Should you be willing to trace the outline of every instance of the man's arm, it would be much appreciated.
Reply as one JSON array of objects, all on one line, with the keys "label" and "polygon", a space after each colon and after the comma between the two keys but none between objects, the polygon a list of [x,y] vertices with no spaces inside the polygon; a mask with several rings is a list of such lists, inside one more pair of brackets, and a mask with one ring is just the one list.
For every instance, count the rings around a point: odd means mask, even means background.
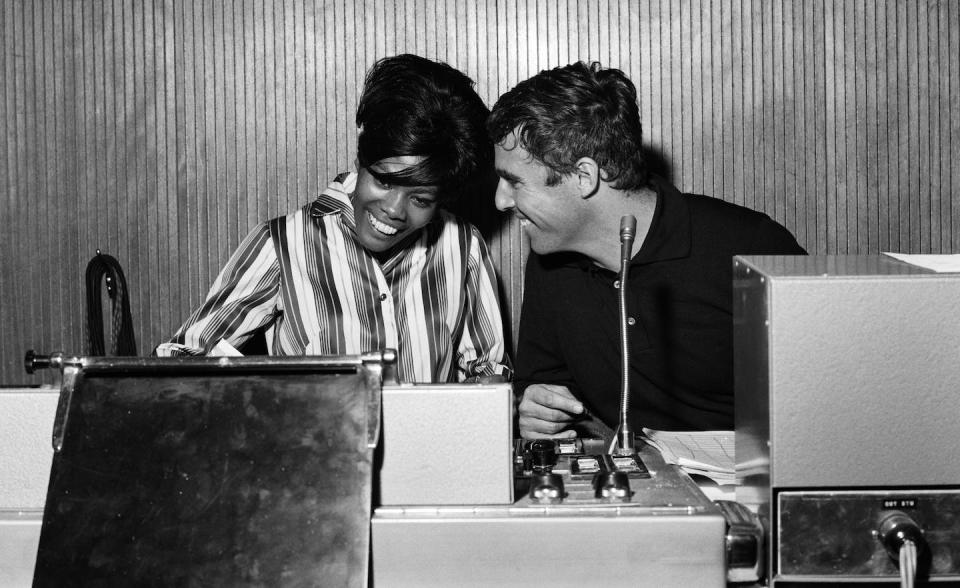
[{"label": "man's arm", "polygon": [[208,293],[204,302],[185,322],[170,341],[159,345],[153,353],[158,356],[204,355],[220,341],[224,340],[234,347],[239,347],[258,329],[272,321],[276,310],[276,298],[279,288],[279,266],[267,225],[262,223],[246,237],[221,271]]},{"label": "man's arm", "polygon": [[525,438],[572,438],[577,434],[570,426],[585,415],[585,408],[576,396],[576,387],[562,354],[560,339],[564,318],[557,313],[551,301],[560,293],[552,292],[539,256],[531,252],[525,271],[525,282],[518,341],[516,394],[521,395],[518,407],[518,422],[521,436]]}]

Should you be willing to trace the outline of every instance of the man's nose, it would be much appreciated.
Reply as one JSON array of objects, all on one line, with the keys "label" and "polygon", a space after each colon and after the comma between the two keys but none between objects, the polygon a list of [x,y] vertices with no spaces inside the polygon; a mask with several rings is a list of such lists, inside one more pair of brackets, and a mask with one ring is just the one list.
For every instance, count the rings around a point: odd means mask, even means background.
[{"label": "man's nose", "polygon": [[506,211],[514,208],[515,202],[509,189],[504,180],[500,180],[498,183],[495,195],[495,204],[498,210],[502,211]]}]

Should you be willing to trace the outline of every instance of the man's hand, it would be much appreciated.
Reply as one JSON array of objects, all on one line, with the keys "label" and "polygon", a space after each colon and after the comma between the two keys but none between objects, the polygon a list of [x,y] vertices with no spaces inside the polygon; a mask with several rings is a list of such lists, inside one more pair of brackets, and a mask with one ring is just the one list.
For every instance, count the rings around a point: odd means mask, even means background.
[{"label": "man's hand", "polygon": [[563,430],[571,423],[578,420],[585,410],[583,404],[577,400],[566,386],[549,384],[535,384],[527,387],[518,408],[520,435],[525,439],[548,438],[573,438],[578,435],[574,429]]}]

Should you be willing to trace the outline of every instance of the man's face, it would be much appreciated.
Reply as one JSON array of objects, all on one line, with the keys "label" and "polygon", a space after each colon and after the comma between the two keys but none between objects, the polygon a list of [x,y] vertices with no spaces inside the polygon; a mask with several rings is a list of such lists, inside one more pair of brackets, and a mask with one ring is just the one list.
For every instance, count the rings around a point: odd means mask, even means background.
[{"label": "man's face", "polygon": [[355,190],[351,196],[354,209],[357,239],[369,252],[378,253],[386,251],[421,229],[431,221],[437,210],[437,188],[433,186],[404,186],[392,185],[379,181],[374,174],[395,173],[418,164],[423,158],[419,156],[398,156],[383,159],[366,168],[359,169]]},{"label": "man's face", "polygon": [[496,207],[502,211],[512,211],[529,237],[532,250],[539,254],[561,251],[576,251],[583,227],[582,206],[584,202],[574,180],[565,176],[557,185],[548,186],[546,182],[550,170],[531,156],[517,141],[515,133],[511,133],[495,146],[495,167],[500,178],[496,193]]}]

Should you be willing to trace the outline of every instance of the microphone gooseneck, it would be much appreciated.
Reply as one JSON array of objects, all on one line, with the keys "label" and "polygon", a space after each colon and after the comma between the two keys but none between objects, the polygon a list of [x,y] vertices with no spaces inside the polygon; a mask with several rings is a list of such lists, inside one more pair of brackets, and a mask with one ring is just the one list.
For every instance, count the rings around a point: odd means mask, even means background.
[{"label": "microphone gooseneck", "polygon": [[632,249],[636,231],[636,218],[632,215],[626,215],[621,218],[620,227],[621,259],[619,277],[619,324],[621,355],[621,379],[620,420],[615,441],[615,448],[610,452],[619,455],[631,455],[635,453],[634,436],[628,421],[629,398],[630,392],[629,375],[630,367],[629,343],[627,317],[627,290],[629,266],[632,255]]}]

